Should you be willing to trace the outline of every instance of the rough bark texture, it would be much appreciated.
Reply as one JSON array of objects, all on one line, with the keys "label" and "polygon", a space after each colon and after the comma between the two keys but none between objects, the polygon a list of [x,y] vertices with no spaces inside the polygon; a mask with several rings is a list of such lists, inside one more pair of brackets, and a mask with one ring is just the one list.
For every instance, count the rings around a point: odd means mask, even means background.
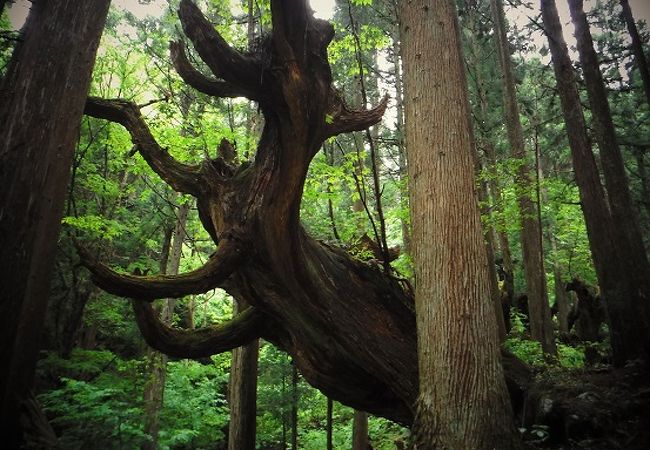
[{"label": "rough bark texture", "polygon": [[368,427],[368,414],[365,412],[356,410],[354,413],[353,424],[352,450],[368,450],[369,446]]},{"label": "rough bark texture", "polygon": [[433,2],[422,1],[403,2],[400,16],[404,70],[406,137],[409,164],[410,202],[413,228],[412,247],[416,276],[416,300],[420,386],[413,432],[415,448],[484,449],[519,447],[507,398],[494,324],[495,319],[490,297],[487,262],[474,184],[473,151],[467,89],[455,4],[450,0]]},{"label": "rough bark texture", "polygon": [[569,0],[570,13],[574,24],[578,50],[592,115],[595,135],[598,144],[607,193],[618,247],[628,263],[628,275],[634,283],[634,289],[638,292],[643,303],[639,305],[639,313],[643,314],[645,308],[646,319],[650,319],[648,315],[648,302],[650,302],[650,270],[635,206],[632,201],[627,174],[611,114],[604,81],[599,66],[598,56],[595,52],[587,18],[584,12],[582,0]]},{"label": "rough bark texture", "polygon": [[602,295],[607,305],[614,362],[620,364],[641,354],[648,339],[643,314],[639,314],[638,308],[645,300],[629,287],[634,285],[634,280],[630,279],[625,256],[621,254],[614,241],[617,235],[615,231],[611,215],[605,200],[605,193],[600,182],[598,171],[587,133],[582,109],[576,85],[575,78],[554,0],[541,0],[542,18],[547,35],[563,113],[572,155],[575,177],[580,192],[581,206],[584,214],[591,251]]},{"label": "rough bark texture", "polygon": [[[172,187],[197,197],[199,217],[219,248],[203,268],[176,277],[164,276],[138,277],[116,273],[80,251],[97,284],[112,293],[141,300],[134,302],[137,322],[148,344],[175,357],[203,356],[226,351],[263,337],[289,353],[306,381],[332,398],[349,406],[410,425],[418,389],[418,374],[414,303],[407,283],[352,257],[340,248],[311,239],[299,224],[299,208],[308,165],[327,137],[346,132],[364,129],[380,120],[388,99],[384,99],[376,108],[356,111],[347,107],[333,87],[326,49],[334,33],[329,23],[309,17],[306,2],[272,0],[273,34],[259,46],[258,53],[242,54],[228,46],[192,2],[183,0],[180,5],[180,17],[185,31],[200,55],[223,84],[258,102],[266,121],[253,163],[236,166],[231,159],[220,157],[192,166],[179,163],[154,140],[136,106],[124,101],[89,99],[86,113],[124,124],[148,164]],[[196,330],[173,329],[161,324],[146,301],[207,291],[220,285],[238,299],[252,305],[227,323]],[[462,269],[454,259],[444,270],[462,278]],[[206,82],[216,81],[198,72],[191,72]],[[224,150],[231,144],[224,140],[221,145]],[[447,345],[445,336],[439,345]],[[474,273],[465,275],[473,281]],[[497,371],[498,362],[490,370]]]},{"label": "rough bark texture", "polygon": [[24,30],[24,41],[17,47],[5,78],[0,83],[0,230],[5,239],[0,249],[0,271],[2,278],[0,293],[0,357],[4,368],[0,376],[1,422],[12,432],[5,436],[4,445],[13,446],[20,437],[20,428],[17,423],[20,401],[26,397],[33,378],[49,291],[49,282],[78,130],[89,85],[95,56],[109,6],[109,0],[94,0],[80,3],[72,0],[34,2]]},{"label": "rough bark texture", "polygon": [[521,223],[521,236],[524,272],[526,283],[531,337],[541,343],[543,351],[550,356],[557,353],[550,314],[544,264],[544,256],[541,235],[541,225],[538,220],[540,206],[533,199],[533,181],[525,150],[523,134],[515,90],[515,83],[510,56],[503,5],[500,0],[491,0],[491,7],[500,66],[503,79],[503,101],[509,142],[513,158],[517,159],[518,167],[515,180],[518,186],[517,199]]},{"label": "rough bark texture", "polygon": [[636,25],[628,0],[619,0],[622,8],[623,16],[631,38],[632,44],[632,49],[635,59],[636,64],[641,76],[648,104],[650,107],[650,71],[643,47],[643,44]]},{"label": "rough bark texture", "polygon": [[[229,398],[230,418],[228,436],[228,450],[254,450],[256,438],[256,410],[259,340],[256,339],[247,345],[233,349],[231,369],[229,384]],[[235,315],[248,306],[235,301]]]}]

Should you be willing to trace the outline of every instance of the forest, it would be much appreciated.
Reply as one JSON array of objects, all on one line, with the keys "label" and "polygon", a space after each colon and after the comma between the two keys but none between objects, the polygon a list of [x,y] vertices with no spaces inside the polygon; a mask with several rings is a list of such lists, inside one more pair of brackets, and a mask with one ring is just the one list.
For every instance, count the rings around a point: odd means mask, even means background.
[{"label": "forest", "polygon": [[326,450],[650,449],[650,43],[650,4],[643,0],[207,0],[0,0],[0,385],[2,449],[130,449]]}]

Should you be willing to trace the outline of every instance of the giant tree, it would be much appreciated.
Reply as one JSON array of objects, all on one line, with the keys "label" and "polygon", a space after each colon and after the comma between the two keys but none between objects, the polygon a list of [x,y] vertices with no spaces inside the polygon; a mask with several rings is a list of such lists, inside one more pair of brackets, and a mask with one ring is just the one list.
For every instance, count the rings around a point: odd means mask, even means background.
[{"label": "giant tree", "polygon": [[[386,98],[375,109],[350,110],[333,86],[326,48],[334,35],[331,24],[312,17],[305,1],[274,0],[271,4],[273,31],[250,52],[241,52],[227,44],[192,1],[182,0],[178,11],[185,34],[214,76],[201,73],[190,62],[184,45],[178,41],[171,44],[171,56],[180,75],[191,86],[214,97],[245,97],[258,103],[264,118],[264,126],[253,162],[238,165],[222,143],[221,152],[194,165],[179,162],[155,139],[137,105],[127,101],[89,98],[85,113],[122,124],[128,130],[140,154],[165,182],[176,190],[196,197],[200,219],[218,248],[202,268],[176,276],[156,275],[143,277],[119,273],[98,262],[80,247],[83,259],[99,286],[114,294],[135,299],[133,306],[140,331],[151,346],[176,357],[200,357],[226,351],[263,337],[288,352],[306,380],[332,398],[353,407],[406,424],[412,423],[418,390],[418,373],[414,305],[408,283],[379,269],[375,264],[362,262],[336,246],[314,240],[302,228],[299,215],[302,191],[310,162],[328,137],[365,128],[379,121],[386,106]],[[221,286],[238,300],[251,305],[227,323],[195,330],[178,330],[160,322],[151,305],[152,299],[201,293]],[[463,269],[452,261],[444,270],[454,273]],[[464,274],[469,282],[484,272]]]},{"label": "giant tree", "polygon": [[416,283],[415,301],[418,333],[419,391],[414,428],[415,448],[484,449],[518,447],[500,361],[494,311],[491,301],[487,260],[474,182],[473,145],[466,77],[454,0],[433,1],[403,1],[400,15],[404,74],[406,132],[411,213],[413,227],[412,244]]},{"label": "giant tree", "polygon": [[80,3],[72,0],[33,2],[24,30],[24,38],[15,51],[4,79],[0,80],[0,218],[0,234],[3,238],[0,254],[1,291],[0,356],[4,369],[0,377],[1,421],[12,432],[5,436],[5,444],[11,448],[20,437],[18,423],[21,405],[28,396],[35,369],[49,292],[49,281],[79,127],[90,82],[92,67],[109,6],[109,0],[94,0]]}]

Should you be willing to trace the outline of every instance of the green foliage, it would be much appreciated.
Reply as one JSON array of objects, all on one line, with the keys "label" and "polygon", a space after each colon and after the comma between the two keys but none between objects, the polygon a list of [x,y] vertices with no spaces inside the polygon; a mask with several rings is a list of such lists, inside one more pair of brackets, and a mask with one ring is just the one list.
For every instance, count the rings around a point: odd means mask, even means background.
[{"label": "green foliage", "polygon": [[50,355],[45,359],[41,370],[49,372],[67,373],[71,376],[58,379],[59,386],[39,396],[46,412],[53,417],[51,423],[59,433],[61,446],[65,448],[129,448],[138,447],[146,439],[142,429],[143,413],[141,402],[142,394],[142,385],[139,381],[140,362],[136,361],[126,361],[108,352],[92,352],[75,350],[69,361]]},{"label": "green foliage", "polygon": [[163,408],[160,415],[161,427],[159,438],[160,448],[213,448],[220,442],[224,442],[228,421],[228,409],[225,397],[228,375],[224,370],[213,364],[207,365],[188,360],[167,363],[167,373]]},{"label": "green foliage", "polygon": [[[141,359],[125,360],[108,351],[87,351],[75,349],[69,359],[63,359],[49,352],[39,365],[39,372],[42,378],[58,377],[54,388],[48,390],[39,397],[59,434],[61,445],[65,448],[137,448],[149,438],[143,432],[144,414],[143,409],[144,363]],[[164,401],[160,416],[161,431],[159,438],[160,448],[214,448],[224,439],[228,421],[228,410],[225,397],[228,376],[223,364],[223,358],[217,357],[212,365],[187,360],[168,363]]]}]

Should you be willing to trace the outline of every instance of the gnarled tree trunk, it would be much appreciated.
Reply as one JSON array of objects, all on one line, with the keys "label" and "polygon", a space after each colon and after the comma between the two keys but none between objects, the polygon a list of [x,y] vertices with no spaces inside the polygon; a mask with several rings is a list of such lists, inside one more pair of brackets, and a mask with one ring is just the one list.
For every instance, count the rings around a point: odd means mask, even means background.
[{"label": "gnarled tree trunk", "polygon": [[[201,91],[219,97],[244,96],[259,103],[265,124],[253,164],[235,166],[229,142],[222,140],[220,156],[192,166],[179,163],[155,141],[135,104],[118,100],[88,99],[86,113],[124,124],[148,164],[174,189],[196,196],[201,220],[219,248],[203,267],[183,275],[141,277],[119,274],[93,260],[83,249],[79,250],[97,285],[115,294],[136,299],[134,307],[141,332],[152,346],[173,356],[198,357],[226,351],[263,337],[290,353],[304,379],[327,395],[350,406],[409,425],[418,391],[417,354],[413,298],[405,282],[351,257],[342,249],[311,239],[300,225],[299,209],[308,166],[326,138],[341,133],[364,129],[380,120],[386,105],[386,99],[373,109],[353,111],[346,106],[333,87],[326,49],[334,34],[331,24],[311,17],[306,2],[272,0],[273,34],[261,44],[257,53],[244,54],[230,47],[190,0],[182,0],[179,13],[183,27],[198,53],[218,79],[208,77],[191,66],[181,43],[171,44],[172,59],[184,80]],[[196,330],[179,330],[164,326],[152,312],[150,300],[167,296],[177,297],[204,292],[219,286],[251,306],[224,324]]]}]

